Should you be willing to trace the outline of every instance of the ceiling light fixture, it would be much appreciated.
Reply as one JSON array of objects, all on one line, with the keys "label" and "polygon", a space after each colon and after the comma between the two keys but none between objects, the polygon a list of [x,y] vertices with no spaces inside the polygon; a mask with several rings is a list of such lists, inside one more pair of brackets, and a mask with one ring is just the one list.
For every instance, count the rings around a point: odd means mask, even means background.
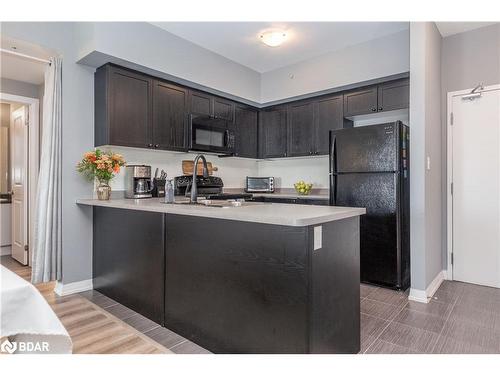
[{"label": "ceiling light fixture", "polygon": [[266,31],[260,34],[260,38],[262,42],[268,46],[272,47],[276,47],[281,45],[286,39],[287,35],[284,31],[280,30],[269,30],[271,31]]}]

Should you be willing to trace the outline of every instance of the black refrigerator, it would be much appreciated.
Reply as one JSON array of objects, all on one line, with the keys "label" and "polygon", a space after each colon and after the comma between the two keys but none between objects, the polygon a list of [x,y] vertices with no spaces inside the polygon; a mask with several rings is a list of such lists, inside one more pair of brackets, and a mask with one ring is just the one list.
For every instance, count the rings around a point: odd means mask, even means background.
[{"label": "black refrigerator", "polygon": [[406,290],[410,284],[410,235],[409,202],[409,127],[399,122],[341,129],[330,132],[330,205],[358,207],[365,207],[367,212],[360,219],[360,255],[361,281],[368,283],[400,290]]}]

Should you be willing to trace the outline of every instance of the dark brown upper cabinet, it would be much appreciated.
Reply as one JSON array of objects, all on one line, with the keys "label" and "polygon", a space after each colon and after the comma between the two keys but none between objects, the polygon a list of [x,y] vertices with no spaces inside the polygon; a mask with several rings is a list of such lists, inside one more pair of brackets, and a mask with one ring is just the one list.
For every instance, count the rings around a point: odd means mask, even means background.
[{"label": "dark brown upper cabinet", "polygon": [[259,129],[259,153],[261,158],[278,158],[287,156],[287,114],[286,105],[269,109],[265,109],[260,112]]},{"label": "dark brown upper cabinet", "polygon": [[378,111],[388,111],[409,108],[409,79],[404,79],[391,82],[380,84],[378,87]]},{"label": "dark brown upper cabinet", "polygon": [[234,127],[236,135],[236,141],[235,156],[249,158],[258,158],[258,112],[256,109],[246,106],[240,105],[236,105]]},{"label": "dark brown upper cabinet", "polygon": [[320,98],[316,103],[316,125],[315,154],[324,155],[329,154],[329,132],[332,130],[337,130],[343,128],[344,124],[343,103],[343,94]]},{"label": "dark brown upper cabinet", "polygon": [[409,108],[409,79],[405,78],[376,85],[365,87],[344,93],[344,116],[348,117],[386,111]]},{"label": "dark brown upper cabinet", "polygon": [[378,93],[377,86],[371,86],[359,89],[344,94],[344,116],[351,116],[360,115],[377,112],[377,103]]},{"label": "dark brown upper cabinet", "polygon": [[223,119],[231,122],[234,120],[234,116],[235,106],[234,102],[220,98],[214,96],[213,101],[213,117]]},{"label": "dark brown upper cabinet", "polygon": [[232,122],[234,118],[235,103],[229,100],[217,97],[206,93],[190,90],[189,94],[190,100],[190,113],[196,115],[205,115],[226,120]]},{"label": "dark brown upper cabinet", "polygon": [[314,138],[315,140],[315,126],[314,103],[313,101],[293,103],[288,106],[288,156],[298,156],[313,155],[315,151]]},{"label": "dark brown upper cabinet", "polygon": [[169,150],[187,151],[187,102],[188,98],[187,89],[161,81],[154,81],[153,108],[154,113],[153,124],[153,134],[154,148]]},{"label": "dark brown upper cabinet", "polygon": [[153,147],[152,130],[152,112],[153,80],[149,77],[110,65],[106,65],[96,70],[95,77],[95,146],[112,145],[147,148]]}]

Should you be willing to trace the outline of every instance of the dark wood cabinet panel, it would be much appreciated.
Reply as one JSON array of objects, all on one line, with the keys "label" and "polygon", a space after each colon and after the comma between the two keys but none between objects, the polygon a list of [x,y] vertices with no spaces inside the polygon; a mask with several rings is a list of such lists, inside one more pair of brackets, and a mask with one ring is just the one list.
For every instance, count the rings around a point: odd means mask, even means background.
[{"label": "dark wood cabinet panel", "polygon": [[259,135],[259,141],[260,155],[262,158],[287,157],[287,123],[286,118],[287,114],[286,107],[277,107],[267,110],[263,110],[260,114]]},{"label": "dark wood cabinet panel", "polygon": [[387,111],[408,108],[409,106],[409,79],[400,80],[386,83],[378,85],[378,111]]},{"label": "dark wood cabinet panel", "polygon": [[366,114],[370,113],[377,112],[377,92],[378,94],[377,86],[369,86],[361,89],[349,92],[344,94],[344,116],[352,116]]},{"label": "dark wood cabinet panel", "polygon": [[183,151],[187,149],[186,135],[187,127],[187,90],[183,88],[160,81],[155,81],[154,90],[154,108],[153,131],[153,142],[155,148]]},{"label": "dark wood cabinet panel", "polygon": [[315,143],[316,147],[315,152],[317,154],[324,155],[329,154],[329,131],[343,128],[343,95],[335,95],[337,96],[326,97],[318,100],[316,106],[317,115],[316,116],[316,136]]},{"label": "dark wood cabinet panel", "polygon": [[96,127],[104,128],[96,133],[96,145],[108,144],[135,147],[152,147],[152,139],[151,125],[152,121],[151,111],[152,105],[152,78],[112,66],[105,66],[102,71],[96,73],[96,78],[102,80],[95,87],[102,87],[103,81],[107,88],[105,96],[101,94],[96,96]]},{"label": "dark wood cabinet panel", "polygon": [[96,290],[152,320],[163,325],[164,310],[165,215],[160,213],[99,207],[93,207],[93,285]]},{"label": "dark wood cabinet panel", "polygon": [[195,91],[189,91],[190,103],[190,114],[213,116],[212,96],[208,94]]},{"label": "dark wood cabinet panel", "polygon": [[236,134],[236,149],[235,156],[250,158],[258,158],[258,114],[257,110],[244,106],[236,106],[235,113],[235,120],[234,127]]},{"label": "dark wood cabinet panel", "polygon": [[216,118],[220,118],[232,122],[234,118],[234,114],[235,106],[234,102],[217,97],[213,97],[213,114]]},{"label": "dark wood cabinet panel", "polygon": [[300,102],[298,103],[289,105],[288,110],[288,156],[301,156],[314,154],[314,135],[315,131],[314,116],[314,102]]}]

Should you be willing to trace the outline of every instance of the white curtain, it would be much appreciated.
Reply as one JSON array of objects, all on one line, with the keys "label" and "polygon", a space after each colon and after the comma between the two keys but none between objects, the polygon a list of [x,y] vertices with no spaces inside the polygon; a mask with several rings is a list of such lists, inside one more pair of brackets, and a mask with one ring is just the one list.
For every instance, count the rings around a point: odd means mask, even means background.
[{"label": "white curtain", "polygon": [[43,103],[42,140],[41,145],[40,168],[37,191],[34,230],[34,243],[32,257],[32,282],[36,283],[62,279],[61,266],[62,237],[61,233],[62,192],[61,188],[62,142],[62,60],[57,57],[52,57],[45,71],[45,85]]}]

